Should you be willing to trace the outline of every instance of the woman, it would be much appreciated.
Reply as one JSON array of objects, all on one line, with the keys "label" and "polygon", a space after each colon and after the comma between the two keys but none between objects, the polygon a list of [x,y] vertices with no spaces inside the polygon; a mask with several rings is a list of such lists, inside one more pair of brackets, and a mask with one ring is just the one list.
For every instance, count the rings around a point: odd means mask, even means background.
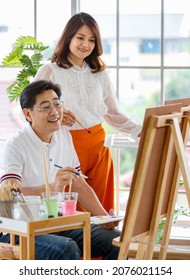
[{"label": "woman", "polygon": [[[100,58],[103,52],[99,28],[97,23],[91,15],[82,12],[77,14],[70,18],[64,29],[55,49],[51,62],[40,67],[34,79],[44,79],[52,81],[60,85],[63,97],[64,105],[67,110],[64,111],[63,124],[68,126],[73,139],[73,142],[79,158],[83,174],[91,178],[87,180],[96,193],[105,209],[108,211],[114,207],[114,179],[113,164],[111,152],[104,144],[106,134],[102,124],[105,121],[113,128],[122,133],[130,134],[134,137],[138,136],[142,127],[133,122],[119,111],[116,98],[113,87],[108,74],[105,63]],[[80,124],[87,128],[85,130]],[[83,210],[79,206],[78,210]]]}]

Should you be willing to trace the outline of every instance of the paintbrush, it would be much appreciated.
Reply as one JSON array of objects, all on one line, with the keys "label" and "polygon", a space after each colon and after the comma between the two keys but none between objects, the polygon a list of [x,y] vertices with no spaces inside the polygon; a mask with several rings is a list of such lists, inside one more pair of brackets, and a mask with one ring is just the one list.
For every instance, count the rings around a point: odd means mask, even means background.
[{"label": "paintbrush", "polygon": [[[75,174],[82,177],[86,179],[92,180],[92,178],[88,177],[89,176],[83,175],[83,174],[79,172],[75,172]],[[59,165],[55,164],[53,165],[58,168],[63,168]]]},{"label": "paintbrush", "polygon": [[47,168],[46,163],[45,152],[43,144],[42,146],[42,153],[43,165],[44,169],[45,183],[46,189],[47,199],[50,200],[50,189],[48,181]]},{"label": "paintbrush", "polygon": [[82,124],[79,120],[75,118],[74,120],[82,127],[89,133],[91,133],[91,131]]}]

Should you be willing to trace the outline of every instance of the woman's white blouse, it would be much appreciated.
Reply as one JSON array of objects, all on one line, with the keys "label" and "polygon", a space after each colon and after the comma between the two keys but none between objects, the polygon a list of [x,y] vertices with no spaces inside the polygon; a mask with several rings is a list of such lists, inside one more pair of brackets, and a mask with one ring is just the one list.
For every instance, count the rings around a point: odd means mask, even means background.
[{"label": "woman's white blouse", "polygon": [[[41,79],[48,80],[60,85],[62,93],[61,101],[62,99],[64,102],[64,107],[72,112],[75,116],[84,126],[89,127],[102,123],[105,121],[113,128],[122,133],[130,134],[134,137],[137,137],[141,130],[141,125],[136,124],[120,112],[117,99],[109,76],[107,70],[96,73],[92,73],[88,65],[84,63],[82,68],[75,66],[67,69],[59,67],[56,63],[49,63],[41,66],[38,71],[33,81]],[[76,122],[70,129],[73,130],[82,129]]]}]

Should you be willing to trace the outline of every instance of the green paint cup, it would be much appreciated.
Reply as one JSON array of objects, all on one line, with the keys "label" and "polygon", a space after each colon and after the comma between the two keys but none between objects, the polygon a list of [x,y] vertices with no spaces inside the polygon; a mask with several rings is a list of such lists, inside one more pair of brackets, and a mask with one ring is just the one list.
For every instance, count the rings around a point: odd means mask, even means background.
[{"label": "green paint cup", "polygon": [[47,218],[53,218],[58,217],[58,200],[56,199],[46,199],[42,202],[44,202],[45,210],[45,214]]}]

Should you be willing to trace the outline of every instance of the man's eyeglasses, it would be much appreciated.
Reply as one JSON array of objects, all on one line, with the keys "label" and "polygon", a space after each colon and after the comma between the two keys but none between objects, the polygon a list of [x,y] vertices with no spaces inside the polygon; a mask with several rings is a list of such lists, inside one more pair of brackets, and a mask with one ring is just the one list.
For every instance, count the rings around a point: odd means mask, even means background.
[{"label": "man's eyeglasses", "polygon": [[53,109],[53,108],[57,110],[60,110],[63,106],[63,102],[61,101],[55,101],[57,102],[53,103],[53,105],[46,105],[39,107],[34,107],[29,109],[32,110],[36,110],[44,112],[48,112],[50,113]]}]

